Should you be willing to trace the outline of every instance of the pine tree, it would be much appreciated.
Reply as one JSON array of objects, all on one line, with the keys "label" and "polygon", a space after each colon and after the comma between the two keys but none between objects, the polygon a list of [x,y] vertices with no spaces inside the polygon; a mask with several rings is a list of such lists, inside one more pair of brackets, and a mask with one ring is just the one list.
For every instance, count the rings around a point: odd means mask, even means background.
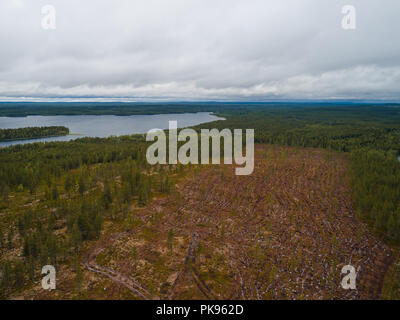
[{"label": "pine tree", "polygon": [[24,266],[22,262],[20,261],[16,261],[14,267],[13,274],[14,272],[14,282],[17,289],[22,288],[22,287],[24,284]]},{"label": "pine tree", "polygon": [[52,200],[57,200],[59,196],[57,187],[54,183],[52,190]]},{"label": "pine tree", "polygon": [[170,251],[172,252],[173,248],[173,240],[174,236],[173,231],[171,228],[168,232],[167,239],[167,245]]},{"label": "pine tree", "polygon": [[25,236],[23,242],[23,256],[26,257],[30,257],[31,255],[31,237],[29,236]]},{"label": "pine tree", "polygon": [[11,263],[8,261],[6,261],[2,264],[1,269],[2,275],[0,284],[1,284],[2,289],[0,292],[4,292],[9,290],[11,286]]},{"label": "pine tree", "polygon": [[104,187],[103,200],[104,207],[106,210],[109,209],[110,204],[112,203],[112,199],[111,190],[108,182],[107,182]]},{"label": "pine tree", "polygon": [[23,217],[20,217],[18,220],[18,230],[21,237],[24,237],[25,229]]},{"label": "pine tree", "polygon": [[396,235],[396,224],[395,215],[393,214],[391,214],[388,220],[387,227],[386,226],[387,232],[387,234],[389,238],[394,239]]},{"label": "pine tree", "polygon": [[4,235],[0,226],[0,248],[1,250],[4,246]]},{"label": "pine tree", "polygon": [[86,190],[86,185],[84,180],[83,177],[80,177],[78,185],[78,190],[81,195],[83,195]]},{"label": "pine tree", "polygon": [[50,213],[50,215],[48,225],[48,230],[52,231],[54,230],[56,218],[54,213]]},{"label": "pine tree", "polygon": [[28,272],[29,280],[33,281],[34,280],[35,264],[33,257],[29,257],[28,264]]},{"label": "pine tree", "polygon": [[4,202],[7,203],[8,203],[9,193],[9,188],[7,184],[5,184],[4,186],[3,184],[2,191],[2,197]]},{"label": "pine tree", "polygon": [[72,229],[71,236],[71,240],[73,247],[74,245],[75,251],[78,251],[80,245],[82,241],[82,236],[78,226],[78,224],[79,223],[75,222]]},{"label": "pine tree", "polygon": [[143,186],[141,189],[140,187],[139,194],[139,200],[138,198],[139,205],[143,206],[147,205],[148,199],[148,197],[146,189]]},{"label": "pine tree", "polygon": [[11,249],[13,245],[14,232],[14,228],[10,227],[9,231],[8,232],[7,241],[7,245],[8,249]]},{"label": "pine tree", "polygon": [[70,193],[70,192],[73,186],[72,179],[70,175],[67,175],[66,180],[65,178],[64,186],[65,190],[69,195]]},{"label": "pine tree", "polygon": [[46,245],[45,243],[41,245],[40,252],[40,260],[42,266],[47,265],[48,261],[49,255],[47,244]]},{"label": "pine tree", "polygon": [[81,213],[78,218],[78,228],[79,228],[82,240],[89,240],[92,234],[92,225],[91,225],[89,217],[86,210],[83,210],[85,211]]}]

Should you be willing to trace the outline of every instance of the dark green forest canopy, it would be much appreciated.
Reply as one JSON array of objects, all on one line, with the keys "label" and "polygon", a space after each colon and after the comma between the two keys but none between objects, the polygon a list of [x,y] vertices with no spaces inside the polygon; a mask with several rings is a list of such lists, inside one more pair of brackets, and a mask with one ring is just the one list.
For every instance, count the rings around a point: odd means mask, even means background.
[{"label": "dark green forest canopy", "polygon": [[0,129],[0,141],[14,140],[21,139],[27,139],[45,137],[56,136],[69,135],[69,129],[65,127],[61,126],[50,126],[48,127],[29,127],[13,129]]},{"label": "dark green forest canopy", "polygon": [[327,148],[346,152],[363,147],[371,147],[399,154],[400,148],[400,105],[325,105],[321,106],[315,105],[283,105],[269,105],[265,107],[258,105],[223,110],[219,115],[223,116],[228,120],[208,123],[197,126],[197,128],[228,128],[255,129],[255,141],[261,143],[281,144],[286,145]]},{"label": "dark green forest canopy", "polygon": [[49,181],[67,171],[89,165],[100,163],[109,163],[125,159],[130,157],[144,159],[146,150],[144,147],[149,144],[144,141],[143,136],[127,136],[129,137],[95,138],[83,138],[72,141],[66,142],[35,143],[22,145],[16,145],[5,148],[0,148],[0,190],[6,186],[12,190],[21,185],[25,188],[29,189],[33,192],[41,183]]},{"label": "dark green forest canopy", "polygon": [[284,117],[289,116],[294,119],[301,118],[304,116],[308,117],[316,110],[318,111],[317,118],[323,113],[328,117],[334,114],[339,114],[345,112],[346,116],[350,116],[348,112],[353,112],[353,117],[356,118],[369,115],[381,119],[389,114],[387,113],[399,111],[400,104],[370,104],[351,102],[344,103],[328,102],[270,102],[266,103],[224,102],[181,102],[147,103],[95,102],[79,102],[75,103],[65,102],[50,103],[30,102],[0,102],[0,116],[19,117],[31,115],[118,115],[125,116],[139,114],[160,114],[177,113],[200,112],[212,112],[220,114],[244,114],[256,112],[266,112],[274,114],[283,112]]}]

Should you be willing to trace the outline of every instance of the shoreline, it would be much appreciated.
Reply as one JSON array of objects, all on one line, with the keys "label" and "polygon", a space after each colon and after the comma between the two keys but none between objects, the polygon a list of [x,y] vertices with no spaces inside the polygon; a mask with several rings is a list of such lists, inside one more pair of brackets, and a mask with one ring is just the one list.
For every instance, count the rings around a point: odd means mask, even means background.
[{"label": "shoreline", "polygon": [[62,136],[75,135],[80,135],[78,134],[61,134],[59,135],[49,135],[36,137],[18,138],[9,139],[3,140],[0,139],[0,142],[7,142],[16,141],[31,140],[45,138],[58,137]]}]

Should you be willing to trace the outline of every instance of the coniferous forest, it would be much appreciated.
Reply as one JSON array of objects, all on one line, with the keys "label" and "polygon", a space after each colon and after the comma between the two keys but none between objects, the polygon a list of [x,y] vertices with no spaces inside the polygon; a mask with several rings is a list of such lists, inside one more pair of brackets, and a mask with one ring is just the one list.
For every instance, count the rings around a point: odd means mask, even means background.
[{"label": "coniferous forest", "polygon": [[[84,241],[98,239],[105,221],[126,221],[127,226],[133,226],[137,222],[127,215],[133,202],[140,206],[147,205],[153,194],[168,194],[173,188],[173,180],[168,177],[180,171],[182,167],[172,169],[160,167],[150,167],[145,159],[146,143],[141,136],[132,136],[106,139],[84,138],[72,142],[40,143],[14,146],[0,149],[0,191],[1,195],[0,206],[0,245],[2,269],[1,293],[4,298],[14,290],[23,287],[26,282],[31,282],[39,276],[41,266],[50,263],[55,266],[73,259]],[[22,259],[15,259],[13,252],[22,248]],[[21,211],[20,205],[27,208]]]},{"label": "coniferous forest", "polygon": [[[104,138],[83,138],[68,142],[37,143],[0,148],[0,261],[2,274],[0,295],[5,298],[17,290],[26,287],[40,277],[40,267],[48,263],[55,265],[74,263],[87,242],[100,238],[104,225],[122,221],[125,228],[134,228],[143,223],[130,214],[132,206],[143,207],[150,203],[152,198],[172,193],[177,180],[184,175],[187,166],[149,166],[145,157],[148,144],[141,135]],[[215,105],[200,106],[227,119],[201,125],[194,129],[207,128],[255,128],[255,143],[262,144],[326,149],[344,154],[350,161],[350,175],[353,205],[359,219],[366,222],[375,235],[394,247],[400,244],[400,126],[400,105],[339,105],[255,104]],[[22,131],[0,132],[2,139],[66,133],[65,127],[47,128],[27,128]],[[168,234],[168,244],[172,249],[173,229]],[[189,105],[181,110],[190,110]],[[112,114],[112,108],[106,112]],[[77,283],[80,278],[77,271]]]},{"label": "coniferous forest", "polygon": [[56,136],[69,135],[69,129],[65,127],[61,126],[51,126],[49,127],[30,127],[14,129],[0,129],[0,141],[14,140],[23,139],[29,139],[45,137]]}]

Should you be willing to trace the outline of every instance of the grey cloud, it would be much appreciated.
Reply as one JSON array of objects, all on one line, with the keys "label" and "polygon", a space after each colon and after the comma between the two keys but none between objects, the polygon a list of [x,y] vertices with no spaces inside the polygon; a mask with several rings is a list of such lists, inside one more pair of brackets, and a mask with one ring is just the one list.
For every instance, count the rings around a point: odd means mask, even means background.
[{"label": "grey cloud", "polygon": [[[296,99],[357,98],[400,99],[400,44],[397,39],[400,22],[396,16],[400,8],[399,1],[351,0],[357,11],[357,30],[344,31],[341,27],[343,1],[334,0],[328,1],[310,0],[201,0],[117,0],[113,1],[101,0],[2,0],[0,4],[0,98],[31,97],[38,99],[48,97],[91,97],[145,99],[207,99],[256,100],[280,98]],[[40,27],[41,7],[46,4],[53,4],[57,11],[57,30],[45,31]]]}]

